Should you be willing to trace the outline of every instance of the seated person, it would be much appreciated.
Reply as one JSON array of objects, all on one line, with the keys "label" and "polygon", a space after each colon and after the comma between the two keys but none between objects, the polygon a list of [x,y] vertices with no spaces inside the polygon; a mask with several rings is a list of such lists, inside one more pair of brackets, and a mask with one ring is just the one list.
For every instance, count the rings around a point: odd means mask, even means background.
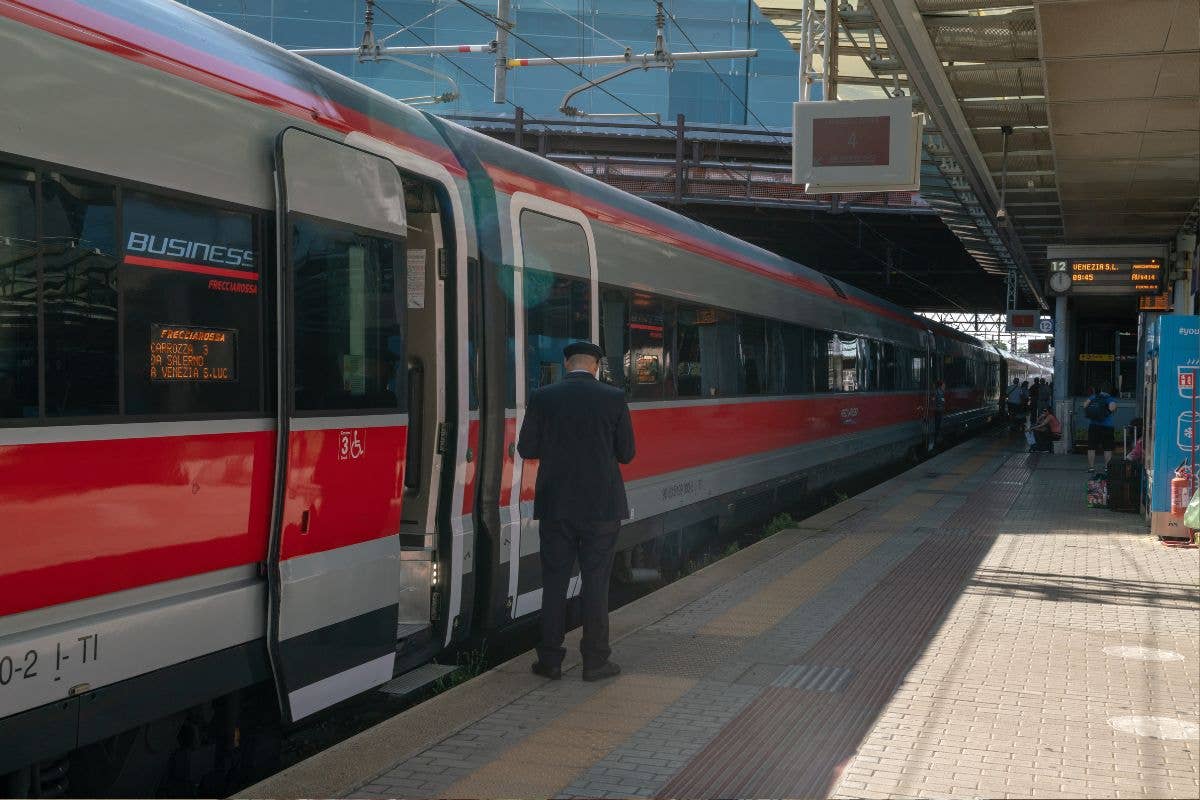
[{"label": "seated person", "polygon": [[1061,424],[1051,409],[1046,409],[1042,414],[1037,423],[1030,429],[1035,438],[1035,444],[1031,446],[1029,452],[1043,451],[1048,453],[1052,450],[1051,443],[1060,440],[1062,432]]}]

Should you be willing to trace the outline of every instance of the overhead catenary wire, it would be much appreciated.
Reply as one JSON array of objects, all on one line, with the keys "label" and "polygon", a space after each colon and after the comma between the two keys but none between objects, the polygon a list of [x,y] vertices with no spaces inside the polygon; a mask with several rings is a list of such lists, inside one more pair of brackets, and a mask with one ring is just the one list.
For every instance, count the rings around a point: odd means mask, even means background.
[{"label": "overhead catenary wire", "polygon": [[621,48],[626,49],[627,45],[618,41],[597,28],[583,21],[583,20],[556,6],[549,0],[542,0],[542,3],[551,9],[566,17],[597,34]]},{"label": "overhead catenary wire", "polygon": [[[655,127],[674,135],[674,128],[669,127],[645,112],[635,107],[603,86],[597,84],[596,88],[629,110],[635,115],[645,119]],[[586,81],[590,81],[582,71],[576,70],[558,58],[554,57],[538,46],[514,31],[510,30],[508,34],[549,60]],[[494,15],[466,0],[456,0],[459,4],[488,21],[497,24],[497,19]],[[744,175],[748,178],[751,174],[751,167],[748,165],[739,169],[717,159],[718,164],[733,173]]]},{"label": "overhead catenary wire", "polygon": [[[775,132],[769,129],[749,106],[747,102],[734,91],[709,61],[705,60],[704,63],[722,85],[739,103],[748,114],[757,122],[759,126],[779,144],[784,144]],[[671,21],[677,31],[684,37],[694,50],[699,51],[699,47],[689,35],[672,12],[664,8],[663,10]]]},{"label": "overhead catenary wire", "polygon": [[[434,5],[438,7],[428,14],[411,23],[404,25],[397,30],[390,33],[379,40],[380,46],[394,37],[406,32],[410,32],[410,29],[428,20],[450,7],[438,1],[440,0],[434,0]],[[387,14],[391,19],[396,20],[391,14]]]},{"label": "overhead catenary wire", "polygon": [[[924,287],[956,307],[966,311],[964,307],[941,292],[913,275],[893,266],[893,271]],[[488,83],[443,54],[438,54],[467,77],[490,92],[493,87]],[[645,117],[657,127],[674,134],[674,130],[653,119],[602,87],[597,87],[626,107]],[[460,4],[494,24],[497,20],[494,16],[464,0],[457,0]],[[515,38],[543,55],[557,62],[555,58],[515,33],[511,33]],[[404,25],[377,0],[374,7],[398,25]],[[748,175],[751,168],[748,164],[743,170],[739,170],[720,160],[716,160],[717,164],[733,173],[743,172]],[[848,243],[853,244],[839,232],[817,223],[828,232]],[[868,224],[863,222],[875,235],[894,246],[893,242]],[[536,124],[545,122],[522,110],[523,115]],[[408,33],[425,45],[430,44],[422,37],[409,29]],[[886,266],[888,262],[868,252],[867,256]],[[559,63],[564,68],[580,77],[585,76],[566,65]],[[504,101],[515,109],[521,108],[506,97]],[[918,258],[905,248],[896,248],[911,256]]]},{"label": "overhead catenary wire", "polygon": [[[437,54],[457,70],[477,84],[491,92],[493,89],[492,85],[486,82],[445,54]],[[404,25],[398,19],[377,1],[374,7],[398,25]],[[410,35],[426,46],[433,46],[428,41],[411,29],[406,31]],[[529,119],[536,123],[543,122],[522,109],[522,113]],[[520,108],[514,103],[505,97],[505,101],[515,109]]]}]

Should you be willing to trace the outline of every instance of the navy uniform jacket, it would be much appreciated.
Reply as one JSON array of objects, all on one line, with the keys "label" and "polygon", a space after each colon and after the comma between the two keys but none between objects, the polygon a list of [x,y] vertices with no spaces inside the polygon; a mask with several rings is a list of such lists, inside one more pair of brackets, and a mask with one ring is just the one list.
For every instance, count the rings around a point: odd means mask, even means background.
[{"label": "navy uniform jacket", "polygon": [[625,486],[618,464],[628,464],[635,456],[634,438],[629,410],[622,390],[597,381],[589,372],[571,372],[558,383],[537,389],[529,398],[518,442],[518,451],[523,459],[539,459],[534,508],[534,519],[585,522],[618,521],[629,517]]}]

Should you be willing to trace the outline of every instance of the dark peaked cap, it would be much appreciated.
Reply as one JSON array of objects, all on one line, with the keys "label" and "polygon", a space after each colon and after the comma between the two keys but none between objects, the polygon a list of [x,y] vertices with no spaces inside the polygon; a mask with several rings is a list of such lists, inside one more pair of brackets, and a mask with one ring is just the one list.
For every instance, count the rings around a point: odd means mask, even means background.
[{"label": "dark peaked cap", "polygon": [[597,345],[593,343],[584,341],[578,341],[567,345],[563,350],[565,360],[577,355],[587,355],[600,361],[604,356],[604,351]]}]

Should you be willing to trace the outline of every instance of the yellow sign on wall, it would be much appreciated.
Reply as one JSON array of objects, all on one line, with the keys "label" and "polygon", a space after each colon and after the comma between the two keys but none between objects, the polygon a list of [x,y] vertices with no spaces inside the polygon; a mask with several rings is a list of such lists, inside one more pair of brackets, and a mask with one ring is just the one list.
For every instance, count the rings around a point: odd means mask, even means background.
[{"label": "yellow sign on wall", "polygon": [[1097,354],[1089,353],[1081,353],[1079,356],[1079,360],[1083,362],[1112,362],[1116,359],[1113,354],[1105,354],[1101,353]]}]

